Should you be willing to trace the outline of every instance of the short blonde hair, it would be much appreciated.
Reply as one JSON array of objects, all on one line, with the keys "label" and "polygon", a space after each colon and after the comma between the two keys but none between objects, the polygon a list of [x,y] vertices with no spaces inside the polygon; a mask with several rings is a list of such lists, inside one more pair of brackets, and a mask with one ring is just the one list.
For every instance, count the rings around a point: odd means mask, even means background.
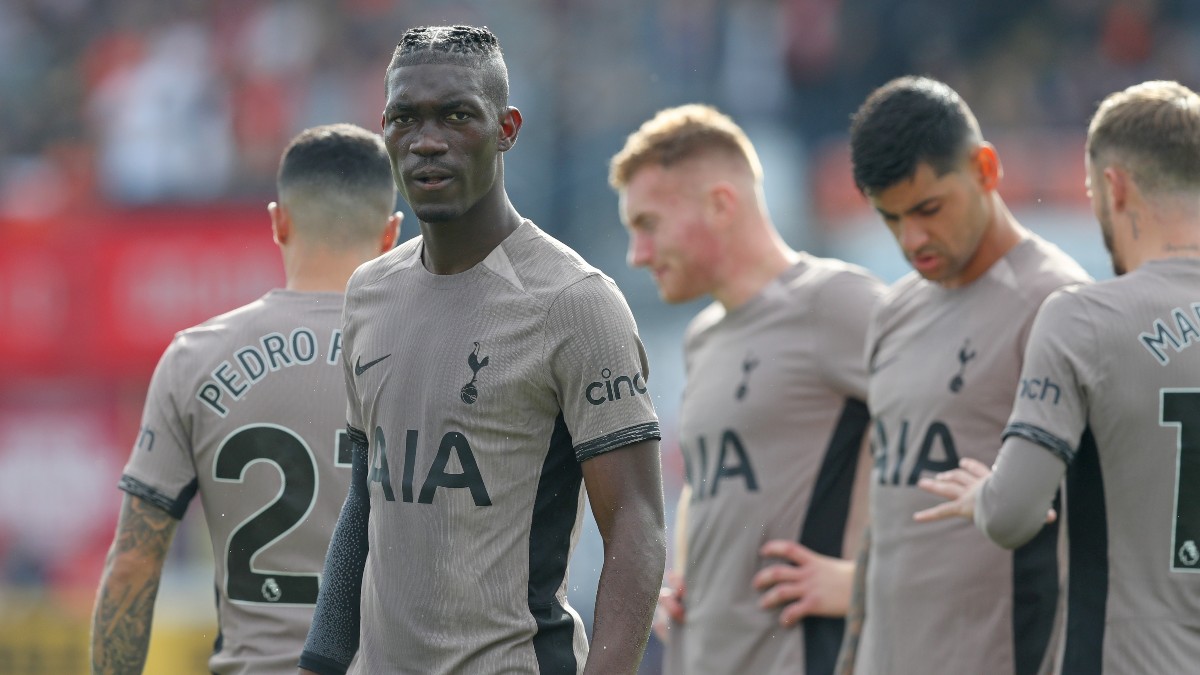
[{"label": "short blonde hair", "polygon": [[668,168],[705,153],[723,153],[743,160],[753,175],[756,182],[762,181],[762,167],[756,152],[744,131],[729,117],[711,106],[700,104],[688,104],[662,110],[628,137],[622,150],[613,157],[610,163],[609,181],[614,189],[620,190],[626,187],[634,174],[649,164]]},{"label": "short blonde hair", "polygon": [[1176,192],[1200,188],[1200,95],[1174,81],[1147,81],[1110,95],[1101,103],[1090,124],[1087,141],[1087,155],[1095,167],[1105,161],[1121,163],[1141,188],[1150,192]]}]

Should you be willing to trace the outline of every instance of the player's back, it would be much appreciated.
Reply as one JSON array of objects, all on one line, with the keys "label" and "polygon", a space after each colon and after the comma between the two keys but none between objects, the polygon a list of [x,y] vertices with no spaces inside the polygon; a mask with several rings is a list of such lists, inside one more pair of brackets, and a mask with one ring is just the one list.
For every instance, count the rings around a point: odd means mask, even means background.
[{"label": "player's back", "polygon": [[1039,321],[1053,322],[1049,336],[1062,336],[1067,366],[1075,376],[1084,400],[1072,400],[1058,374],[1031,372],[1022,381],[1019,396],[1036,402],[1050,420],[1061,405],[1061,417],[1077,418],[1068,407],[1083,407],[1087,426],[1073,453],[1071,431],[1047,429],[1069,453],[1067,528],[1070,542],[1069,596],[1063,672],[1078,672],[1081,663],[1094,663],[1096,646],[1103,640],[1103,672],[1195,673],[1200,658],[1200,345],[1200,260],[1180,258],[1148,262],[1124,277],[1057,295],[1048,302]]},{"label": "player's back", "polygon": [[274,290],[254,302],[178,334],[158,364],[148,395],[138,444],[122,478],[120,487],[181,517],[192,496],[199,493],[213,544],[220,630],[209,665],[215,673],[294,673],[316,602],[319,576],[332,529],[348,488],[350,459],[344,428],[344,383],[339,365],[341,293]]}]

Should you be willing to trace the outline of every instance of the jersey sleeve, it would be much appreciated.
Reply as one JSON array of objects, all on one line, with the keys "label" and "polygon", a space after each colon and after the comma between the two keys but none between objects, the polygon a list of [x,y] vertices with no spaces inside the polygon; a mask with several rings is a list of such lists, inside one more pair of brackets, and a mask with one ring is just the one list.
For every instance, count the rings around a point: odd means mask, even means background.
[{"label": "jersey sleeve", "polygon": [[882,282],[868,274],[848,271],[834,276],[822,286],[816,298],[816,315],[817,319],[815,352],[821,356],[820,365],[823,377],[832,389],[860,401],[867,401],[866,345],[869,322],[886,289]]},{"label": "jersey sleeve", "polygon": [[124,491],[156,505],[175,518],[182,518],[197,488],[197,479],[191,449],[190,417],[186,413],[188,396],[178,383],[187,368],[184,362],[184,337],[178,335],[162,356],[155,370],[148,390],[139,431],[118,486]]},{"label": "jersey sleeve", "polygon": [[1015,436],[1033,442],[1054,454],[1067,465],[1072,461],[1087,422],[1088,374],[1097,362],[1092,345],[1094,337],[1085,306],[1078,296],[1068,290],[1054,293],[1043,303],[1033,322],[1012,413],[1003,434],[1004,439]]},{"label": "jersey sleeve", "polygon": [[648,364],[633,316],[615,283],[601,275],[592,275],[570,285],[559,294],[548,311],[544,350],[545,361],[577,458],[581,461],[629,444],[660,437],[659,425],[647,384]]}]

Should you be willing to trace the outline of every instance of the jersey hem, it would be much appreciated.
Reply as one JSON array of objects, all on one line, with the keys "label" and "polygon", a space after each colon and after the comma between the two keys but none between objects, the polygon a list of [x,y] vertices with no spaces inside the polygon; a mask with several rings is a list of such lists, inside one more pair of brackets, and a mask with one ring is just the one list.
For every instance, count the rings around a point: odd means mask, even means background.
[{"label": "jersey hem", "polygon": [[1075,456],[1075,451],[1070,444],[1053,434],[1041,428],[1031,424],[1018,422],[1009,424],[1005,429],[1002,435],[1002,439],[1006,439],[1011,436],[1016,436],[1027,440],[1043,447],[1060,459],[1066,464],[1070,465]]},{"label": "jersey hem", "polygon": [[659,423],[655,421],[633,426],[607,434],[575,446],[574,450],[578,461],[582,462],[615,449],[638,442],[652,439],[661,440],[661,435]]},{"label": "jersey hem", "polygon": [[194,479],[186,485],[177,498],[172,498],[160,492],[151,486],[125,473],[121,478],[118,484],[118,488],[133,496],[140,498],[163,510],[169,515],[177,520],[182,519],[189,503],[197,489],[198,482]]}]

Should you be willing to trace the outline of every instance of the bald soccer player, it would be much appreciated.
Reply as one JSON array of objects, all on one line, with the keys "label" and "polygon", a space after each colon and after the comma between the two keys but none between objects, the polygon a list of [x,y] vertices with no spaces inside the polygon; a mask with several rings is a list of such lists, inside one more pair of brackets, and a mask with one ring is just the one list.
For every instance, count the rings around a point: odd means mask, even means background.
[{"label": "bald soccer player", "polygon": [[92,673],[140,673],[144,665],[161,572],[177,523],[198,493],[213,544],[219,634],[207,667],[214,673],[293,674],[317,599],[322,562],[350,480],[349,441],[343,429],[344,388],[341,376],[341,308],[346,281],[357,266],[390,248],[400,227],[389,163],[380,137],[359,127],[341,124],[308,129],[294,138],[283,154],[278,174],[279,201],[268,206],[274,237],[283,257],[287,288],[272,290],[256,301],[177,334],[157,366],[147,394],[141,429],[119,485],[126,494],[98,594],[92,626]]},{"label": "bald soccer player", "polygon": [[1055,671],[1065,673],[1194,673],[1200,660],[1200,346],[1200,187],[1200,95],[1175,82],[1147,82],[1110,95],[1102,102],[1090,125],[1085,157],[1091,202],[1119,278],[1051,295],[1039,312],[1029,342],[1024,369],[994,474],[982,463],[963,460],[963,467],[921,482],[923,488],[955,500],[918,514],[920,521],[959,515],[972,519],[987,536],[1008,549],[1023,544],[1042,526],[1059,481],[1067,474],[1067,528],[1070,556],[1066,621]]},{"label": "bald soccer player", "polygon": [[651,271],[664,301],[677,304],[708,295],[714,301],[693,319],[683,340],[687,378],[681,410],[680,439],[688,476],[676,516],[677,561],[660,596],[659,636],[668,642],[668,671],[687,675],[737,673],[830,673],[838,655],[853,569],[853,549],[865,510],[867,460],[862,440],[869,420],[863,352],[869,314],[886,287],[860,267],[791,250],[783,241],[766,210],[759,157],[743,130],[731,119],[710,106],[686,105],[661,111],[632,134],[611,163],[610,181],[620,194],[621,216],[629,233],[629,263]]},{"label": "bald soccer player", "polygon": [[999,194],[1002,173],[998,152],[984,140],[975,117],[960,96],[943,82],[906,76],[874,91],[855,114],[850,131],[854,179],[887,226],[915,271],[893,284],[869,326],[867,353],[875,465],[870,498],[869,546],[858,566],[857,592],[848,621],[842,672],[927,675],[931,673],[1027,674],[1039,671],[1049,643],[1058,598],[1057,531],[1048,526],[1027,545],[1013,552],[999,550],[968,524],[952,520],[931,526],[912,522],[912,515],[936,501],[916,486],[919,479],[956,467],[964,456],[991,463],[1011,407],[1032,320],[1043,299],[1057,288],[1087,280],[1087,274],[1063,252],[1019,225]]}]

